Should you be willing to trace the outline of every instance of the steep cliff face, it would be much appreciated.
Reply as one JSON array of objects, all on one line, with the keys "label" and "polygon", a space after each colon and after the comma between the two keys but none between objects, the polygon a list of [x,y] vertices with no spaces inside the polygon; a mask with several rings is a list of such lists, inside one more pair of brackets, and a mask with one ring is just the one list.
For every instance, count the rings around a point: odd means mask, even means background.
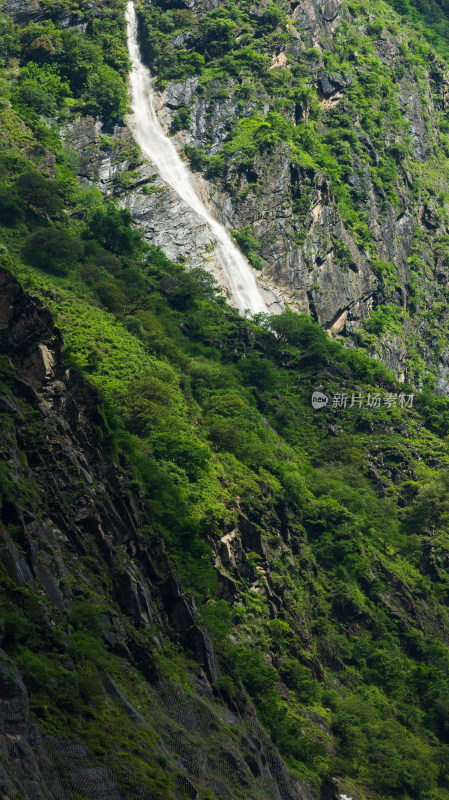
[{"label": "steep cliff face", "polygon": [[[220,297],[208,275],[168,261],[160,249],[191,267],[214,265],[210,236],[142,158],[125,123],[127,68],[123,0],[81,6],[51,0],[42,6],[14,1],[7,7],[20,26],[1,16],[0,263],[6,267],[0,282],[1,624],[0,697],[1,793],[11,797],[184,799],[277,798],[449,800],[448,520],[449,400],[403,383],[441,365],[439,390],[446,392],[446,248],[445,65],[426,44],[382,3],[237,3],[140,5],[142,44],[159,80],[160,116],[190,160],[206,202],[227,222],[248,258],[303,316],[287,312],[269,319],[243,319]],[[360,341],[393,369],[401,383],[356,347]],[[312,392],[327,393],[328,404],[315,411]]]},{"label": "steep cliff face", "polygon": [[[65,363],[61,335],[44,303],[3,271],[0,277],[1,429],[0,624],[0,791],[5,797],[79,800],[143,798],[150,800],[223,799],[309,800],[315,798],[370,797],[425,798],[429,785],[444,798],[449,778],[446,755],[448,666],[446,642],[449,547],[446,536],[448,445],[429,430],[447,430],[444,404],[434,411],[423,398],[418,409],[337,407],[313,414],[309,395],[325,381],[364,395],[366,374],[385,382],[385,392],[396,388],[378,364],[350,358],[315,326],[300,327],[294,314],[277,318],[277,338],[230,314],[223,303],[177,307],[191,280],[179,271],[161,276],[162,294],[153,287],[155,310],[169,297],[176,311],[166,328],[190,336],[190,358],[166,346],[159,366],[169,386],[167,352],[181,365],[180,380],[191,403],[187,427],[179,411],[164,419],[165,407],[174,405],[152,374],[146,377],[151,393],[145,397],[144,383],[124,383],[130,404],[128,423],[136,447],[141,446],[141,474],[130,461],[130,442],[108,426],[97,390]],[[102,311],[101,324],[92,334],[88,303],[71,322],[62,284],[57,290],[39,289],[58,312],[71,344],[70,360],[81,360],[72,331],[82,319],[88,337],[106,349],[111,315]],[[176,561],[195,587],[197,601],[184,591],[168,560]],[[159,430],[146,430],[158,401]],[[238,385],[239,373],[251,375],[249,387]],[[90,358],[86,368],[91,380],[99,378]],[[277,746],[286,754],[292,775],[281,760]],[[209,325],[215,315],[220,321],[216,333]],[[191,356],[199,335],[199,356]],[[114,374],[111,359],[103,374]],[[120,414],[120,391],[113,397]],[[162,519],[167,541],[159,534]],[[116,338],[114,350],[127,342]]]},{"label": "steep cliff face", "polygon": [[113,134],[105,144],[102,140],[102,124],[91,117],[78,117],[68,125],[64,133],[65,140],[77,153],[80,159],[79,175],[81,180],[86,180],[99,187],[107,195],[113,195],[122,205],[131,211],[134,222],[144,234],[148,241],[162,248],[168,258],[177,261],[185,259],[190,268],[209,266],[211,261],[214,270],[219,270],[213,255],[213,237],[208,227],[160,177],[152,164],[143,161],[142,156],[133,141],[131,129],[124,125],[114,127]]},{"label": "steep cliff face", "polygon": [[[141,13],[143,46],[161,86],[160,111],[168,126],[175,125],[179,147],[185,143],[193,165],[210,177],[216,209],[238,233],[266,279],[294,309],[310,314],[329,332],[365,346],[384,361],[402,381],[407,377],[419,382],[429,369],[441,392],[445,392],[446,359],[445,312],[439,305],[447,299],[447,218],[445,204],[448,188],[445,124],[448,77],[446,63],[421,40],[413,28],[379,3],[346,5],[338,0],[308,1],[294,4],[240,4],[238,11],[207,3],[189,5],[189,12],[177,12],[167,3]],[[183,66],[193,51],[203,59],[195,76],[173,81],[173,75],[196,70]],[[216,38],[214,26],[222,25],[222,39]]]},{"label": "steep cliff face", "polygon": [[[2,797],[43,798],[160,798],[205,797],[208,788],[215,797],[281,798],[285,800],[306,799],[307,793],[292,779],[243,694],[227,707],[217,693],[220,671],[208,633],[198,624],[194,599],[185,594],[170,567],[162,540],[153,533],[141,495],[124,464],[122,468],[107,456],[107,435],[96,392],[64,364],[61,336],[42,301],[24,293],[17,282],[4,272],[0,273],[0,349],[3,369],[1,405],[2,506],[0,532],[2,614],[1,643],[10,655],[0,650],[0,792]],[[185,672],[176,676],[176,660],[182,671],[183,648],[191,655]],[[163,665],[170,650],[173,661],[171,676]]]},{"label": "steep cliff face", "polygon": [[[405,16],[400,17],[376,0],[368,8],[362,4],[309,0],[296,4],[241,4],[228,10],[216,3],[194,3],[179,9],[166,3],[140,6],[142,47],[159,85],[159,116],[180,150],[187,149],[201,196],[230,229],[275,296],[311,316],[333,336],[343,337],[350,346],[361,345],[383,361],[401,381],[410,380],[419,386],[426,377],[443,394],[447,394],[448,350],[445,307],[448,297],[447,200],[449,181],[446,128],[448,75],[446,62],[428,45]],[[84,118],[69,121],[64,137],[80,156],[79,174],[129,208],[138,227],[173,260],[185,260],[188,267],[205,267],[221,278],[210,231],[148,164],[143,162],[127,128]],[[55,8],[49,11],[58,25],[79,30],[104,12],[96,9],[68,14]],[[42,9],[23,3],[9,6],[11,16],[22,24],[42,17]]]}]

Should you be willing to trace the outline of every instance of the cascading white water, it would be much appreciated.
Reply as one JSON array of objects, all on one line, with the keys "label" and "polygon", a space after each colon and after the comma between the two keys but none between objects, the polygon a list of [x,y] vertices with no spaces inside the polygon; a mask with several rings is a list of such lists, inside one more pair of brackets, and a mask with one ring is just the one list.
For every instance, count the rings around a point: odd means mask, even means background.
[{"label": "cascading white water", "polygon": [[131,104],[133,112],[132,128],[134,137],[144,153],[154,164],[163,180],[189,205],[192,210],[208,224],[216,241],[216,252],[226,278],[232,302],[242,313],[249,313],[269,312],[255,277],[249,264],[234,244],[226,230],[218,221],[214,219],[198,196],[190,179],[189,172],[169,138],[164,133],[158,119],[153,102],[152,80],[149,70],[142,62],[137,37],[137,21],[133,1],[127,4],[127,28],[128,46],[132,67],[130,75]]}]

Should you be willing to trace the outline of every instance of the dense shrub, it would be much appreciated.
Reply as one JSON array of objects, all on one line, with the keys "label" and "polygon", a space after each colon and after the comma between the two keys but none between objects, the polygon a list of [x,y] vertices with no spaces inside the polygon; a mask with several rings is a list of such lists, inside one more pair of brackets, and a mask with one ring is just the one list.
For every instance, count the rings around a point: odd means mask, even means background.
[{"label": "dense shrub", "polygon": [[82,246],[79,240],[71,233],[63,229],[53,228],[46,228],[30,235],[26,241],[23,250],[24,256],[28,263],[57,275],[65,275],[82,255]]},{"label": "dense shrub", "polygon": [[30,170],[20,175],[17,179],[15,185],[15,189],[18,196],[25,203],[51,216],[55,216],[62,208],[63,202],[55,182],[45,177],[39,172]]}]

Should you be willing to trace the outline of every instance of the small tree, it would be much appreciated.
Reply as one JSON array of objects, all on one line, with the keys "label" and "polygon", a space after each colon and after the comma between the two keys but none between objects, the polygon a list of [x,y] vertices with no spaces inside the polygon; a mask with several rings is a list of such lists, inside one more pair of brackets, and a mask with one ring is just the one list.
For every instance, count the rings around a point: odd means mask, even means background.
[{"label": "small tree", "polygon": [[118,208],[110,201],[105,208],[99,208],[94,210],[88,221],[88,227],[91,233],[100,244],[108,250],[116,254],[136,256],[140,252],[142,239],[140,234],[131,227],[131,216],[128,210]]},{"label": "small tree", "polygon": [[35,208],[52,216],[57,214],[62,208],[62,200],[59,194],[55,183],[44,177],[41,173],[36,170],[30,170],[23,173],[17,178],[16,185],[16,190],[17,194],[26,204]]},{"label": "small tree", "polygon": [[17,98],[23,103],[33,109],[40,114],[49,115],[55,110],[56,105],[54,96],[46,91],[44,87],[33,81],[23,81],[20,86],[20,91]]},{"label": "small tree", "polygon": [[30,264],[58,275],[65,275],[69,269],[82,255],[82,246],[79,240],[71,233],[57,228],[48,228],[36,232],[27,239],[23,253],[25,258]]},{"label": "small tree", "polygon": [[24,215],[22,205],[18,197],[13,192],[3,189],[0,192],[0,224],[10,226],[14,225],[22,219]]},{"label": "small tree", "polygon": [[123,79],[116,71],[106,64],[100,64],[96,68],[89,76],[87,81],[88,97],[87,103],[92,105],[94,111],[99,111],[108,117],[121,117],[127,112],[127,92],[126,85]]}]

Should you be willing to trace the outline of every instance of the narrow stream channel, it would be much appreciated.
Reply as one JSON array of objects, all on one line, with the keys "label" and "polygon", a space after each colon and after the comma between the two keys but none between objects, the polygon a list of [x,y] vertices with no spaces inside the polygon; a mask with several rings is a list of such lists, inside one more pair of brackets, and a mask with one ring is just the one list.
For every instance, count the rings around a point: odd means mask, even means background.
[{"label": "narrow stream channel", "polygon": [[152,162],[162,178],[190,207],[194,212],[208,224],[216,241],[216,252],[224,273],[232,304],[243,314],[250,313],[269,312],[264,300],[255,275],[249,264],[232,241],[226,230],[209,212],[195,191],[188,168],[183,162],[171,140],[165,135],[157,116],[154,104],[154,95],[151,75],[148,69],[142,62],[137,36],[137,20],[133,2],[129,2],[127,8],[127,28],[128,46],[132,67],[130,78],[131,105],[133,112],[131,127],[135,139],[143,152]]}]

